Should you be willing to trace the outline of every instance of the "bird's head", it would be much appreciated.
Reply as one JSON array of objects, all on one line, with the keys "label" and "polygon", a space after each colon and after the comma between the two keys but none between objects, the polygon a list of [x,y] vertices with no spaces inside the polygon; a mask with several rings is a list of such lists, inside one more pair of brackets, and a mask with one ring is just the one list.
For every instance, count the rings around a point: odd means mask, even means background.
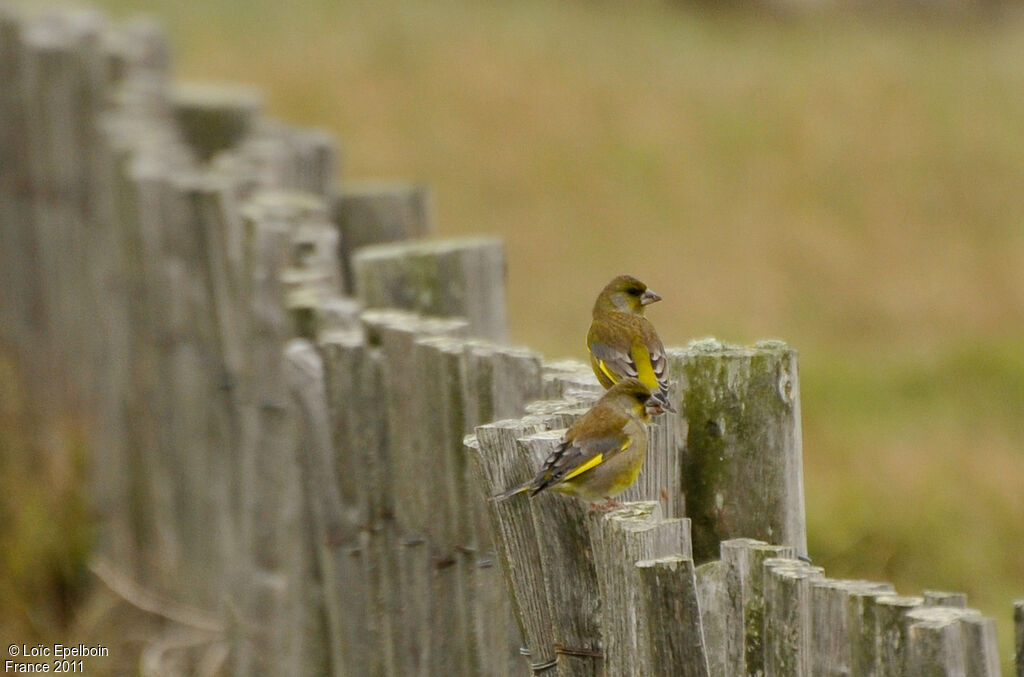
[{"label": "bird's head", "polygon": [[602,399],[612,399],[625,409],[646,421],[648,417],[647,408],[648,403],[652,396],[651,390],[637,378],[630,377],[621,380],[613,385],[605,394]]},{"label": "bird's head", "polygon": [[594,310],[595,314],[601,311],[613,311],[643,314],[645,306],[661,300],[661,296],[649,289],[646,284],[634,277],[627,275],[621,275],[610,281],[601,292],[596,300]]}]

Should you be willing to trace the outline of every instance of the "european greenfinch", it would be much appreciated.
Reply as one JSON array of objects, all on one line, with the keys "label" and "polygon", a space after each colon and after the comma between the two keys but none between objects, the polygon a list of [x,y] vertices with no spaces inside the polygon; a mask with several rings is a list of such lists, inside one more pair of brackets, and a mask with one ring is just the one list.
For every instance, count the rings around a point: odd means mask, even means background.
[{"label": "european greenfinch", "polygon": [[614,385],[584,414],[568,429],[555,450],[548,456],[538,474],[530,481],[495,496],[495,500],[504,500],[514,495],[527,492],[533,495],[547,489],[574,496],[588,502],[606,501],[614,505],[612,499],[634,483],[643,465],[648,445],[646,424],[649,420],[647,404],[651,396],[650,390],[636,378],[624,378]]},{"label": "european greenfinch", "polygon": [[654,327],[644,314],[647,305],[661,300],[660,296],[648,288],[646,284],[631,276],[621,275],[610,281],[598,295],[593,308],[593,319],[586,339],[592,367],[600,383],[606,388],[627,377],[636,377],[652,391],[652,397],[649,406],[650,412],[675,411],[668,399],[667,361],[663,344]]}]

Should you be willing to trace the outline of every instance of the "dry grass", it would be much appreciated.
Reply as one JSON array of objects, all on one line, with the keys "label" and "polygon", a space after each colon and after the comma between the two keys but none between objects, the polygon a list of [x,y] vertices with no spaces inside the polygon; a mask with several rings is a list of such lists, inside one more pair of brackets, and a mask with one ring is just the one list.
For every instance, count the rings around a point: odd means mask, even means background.
[{"label": "dry grass", "polygon": [[[263,2],[149,3],[173,35],[181,77],[243,81],[263,87],[276,117],[335,130],[346,150],[345,178],[422,178],[435,188],[439,234],[498,233],[508,241],[512,337],[551,356],[580,355],[592,297],[606,279],[626,270],[644,278],[667,299],[650,313],[669,344],[708,334],[743,342],[775,335],[802,349],[806,479],[812,553],[832,573],[891,579],[907,594],[928,586],[964,590],[1001,624],[1005,650],[1011,597],[1024,594],[1024,425],[1024,227],[1024,61],[1024,19],[1009,14],[997,22],[946,22],[823,16],[786,21],[731,14],[706,15],[657,3],[569,2],[472,3],[467,0],[291,4]],[[111,0],[101,3],[118,12],[144,6]]]}]

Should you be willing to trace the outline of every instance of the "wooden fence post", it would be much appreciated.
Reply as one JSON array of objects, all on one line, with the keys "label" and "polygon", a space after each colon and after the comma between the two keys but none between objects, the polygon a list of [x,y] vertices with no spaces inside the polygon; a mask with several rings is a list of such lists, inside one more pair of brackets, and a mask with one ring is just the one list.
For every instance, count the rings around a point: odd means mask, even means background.
[{"label": "wooden fence post", "polygon": [[853,659],[852,650],[858,636],[857,630],[860,617],[850,613],[851,600],[854,593],[879,595],[895,593],[891,584],[852,580],[825,579],[811,581],[812,627],[812,674],[838,677],[850,674]]},{"label": "wooden fence post", "polygon": [[[295,390],[304,372],[300,365],[313,363],[313,383],[318,383],[316,360],[302,350],[295,356],[298,362],[289,362],[284,345],[295,329],[287,308],[288,288],[287,271],[296,261],[296,235],[303,220],[309,216],[301,196],[266,191],[255,196],[242,210],[244,299],[247,313],[242,323],[249,376],[242,383],[241,483],[245,489],[240,495],[239,540],[245,562],[238,568],[234,591],[235,631],[234,674],[307,674],[326,671],[338,648],[331,654],[325,634],[323,601],[315,573],[328,555],[322,549],[322,531],[310,529],[312,505],[305,488],[310,480],[308,463],[327,463],[313,448],[307,453],[299,442],[305,430],[307,445],[323,444],[323,412],[307,400],[305,413]],[[320,529],[330,531],[334,525],[324,510]],[[327,496],[327,507],[337,511],[336,501]],[[300,425],[305,414],[307,426]]]},{"label": "wooden fence post", "polygon": [[33,227],[31,182],[29,176],[28,112],[23,98],[25,49],[23,41],[24,20],[11,3],[3,3],[0,7],[0,82],[6,83],[0,90],[0,129],[6,130],[0,136],[0,157],[4,157],[4,169],[0,174],[0,318],[0,337],[5,338],[17,350],[26,351],[18,360],[25,365],[33,364],[32,349],[38,350],[35,335],[42,323],[42,305],[39,297],[38,260],[39,254]]},{"label": "wooden fence post", "polygon": [[343,274],[344,292],[355,295],[355,282],[353,268],[353,256],[357,250],[366,246],[404,240],[422,239],[433,232],[431,217],[431,194],[426,186],[401,182],[347,182],[333,202],[332,219],[337,225],[340,235],[340,255]]},{"label": "wooden fence post", "polygon": [[[468,505],[464,504],[466,474],[463,439],[467,430],[463,384],[465,376],[465,345],[463,340],[444,336],[423,338],[417,341],[415,348],[419,364],[420,396],[428,403],[420,430],[424,443],[421,481],[428,483],[430,495],[426,496],[426,508],[431,516],[424,528],[432,563],[428,589],[429,617],[435,630],[426,636],[428,658],[425,674],[474,674],[479,661],[473,654],[475,646],[470,608],[469,567],[473,564],[464,554],[472,551],[474,522]],[[447,628],[448,632],[436,632],[439,627]]]},{"label": "wooden fence post", "polygon": [[682,677],[706,677],[710,674],[702,629],[693,561],[689,556],[673,555],[665,557],[640,561],[635,564],[640,580],[638,612],[644,620],[640,629],[637,674],[651,675],[666,674]]},{"label": "wooden fence post", "polygon": [[[196,141],[211,146],[207,151],[215,153],[209,162],[212,170],[234,176],[240,183],[264,189],[283,190],[312,195],[325,200],[334,200],[338,150],[335,139],[325,131],[296,128],[281,122],[255,115],[259,99],[247,101],[246,90],[236,88],[235,101],[231,102],[229,97],[218,103],[216,95],[204,103],[196,115],[200,124],[204,115],[219,119],[219,131]],[[251,120],[246,119],[247,109],[254,114]]]},{"label": "wooden fence post", "polygon": [[[42,352],[27,364],[35,371],[35,386],[46,386],[35,405],[45,410],[63,405],[80,405],[95,383],[93,372],[103,347],[96,340],[97,332],[88,330],[97,308],[89,256],[91,250],[89,214],[99,192],[92,190],[93,168],[100,135],[94,121],[104,100],[103,81],[96,71],[96,54],[103,21],[98,13],[81,11],[45,14],[25,22],[15,46],[21,48],[14,93],[22,94],[22,129],[26,172],[20,177],[27,182],[16,188],[29,194],[31,206],[24,224],[13,224],[19,240],[29,245],[27,261],[34,264],[27,296],[29,317],[39,322],[34,338]],[[16,281],[15,290],[25,283]]]},{"label": "wooden fence post", "polygon": [[964,609],[972,613],[964,614],[960,621],[965,647],[967,677],[1000,677],[1000,660],[998,648],[997,629],[994,619],[981,616],[980,612],[974,610]]},{"label": "wooden fence post", "polygon": [[[536,538],[540,548],[540,566],[543,571],[544,588],[553,623],[548,641],[553,644],[557,659],[556,674],[566,677],[599,676],[602,671],[600,601],[588,519],[594,519],[583,502],[551,492],[543,492],[529,499],[525,493],[508,500],[530,503]],[[534,472],[558,445],[564,431],[550,430],[523,437],[518,441],[527,457],[534,459]]]},{"label": "wooden fence post", "polygon": [[[764,595],[765,561],[772,558],[791,558],[796,554],[791,546],[773,546],[751,539],[742,538],[725,541],[721,544],[721,559],[725,568],[726,593],[725,598],[726,607],[725,612],[733,621],[726,637],[726,675],[752,675],[765,674],[765,639],[764,634],[765,612]],[[711,608],[704,613],[715,613]]]},{"label": "wooden fence post", "polygon": [[354,278],[357,295],[367,308],[399,308],[441,317],[464,317],[469,323],[469,335],[502,342],[506,336],[505,296],[505,264],[503,244],[496,238],[479,237],[454,240],[404,242],[366,247],[355,253],[353,260]]},{"label": "wooden fence post", "polygon": [[727,673],[727,636],[731,629],[725,611],[730,608],[726,595],[726,582],[724,561],[714,560],[696,567],[695,574],[702,630],[710,677],[725,677]]},{"label": "wooden fence post", "polygon": [[346,568],[336,566],[336,544],[352,542],[358,534],[359,525],[347,518],[336,479],[338,475],[333,451],[323,359],[311,343],[304,339],[292,339],[285,347],[285,374],[299,419],[298,461],[304,487],[317,575],[306,579],[307,618],[316,620],[304,624],[303,631],[309,634],[304,643],[312,655],[319,657],[319,661],[311,665],[312,669],[326,672],[329,665],[331,674],[342,676],[350,673],[346,666],[346,647],[341,633],[346,628],[345,607],[340,594],[341,585],[352,584],[342,578]]},{"label": "wooden fence post", "polygon": [[419,674],[426,666],[430,624],[426,595],[419,592],[428,589],[432,566],[426,526],[432,515],[430,489],[425,480],[426,464],[433,462],[421,436],[423,423],[432,414],[427,402],[416,392],[424,386],[419,377],[415,344],[421,337],[459,335],[465,331],[466,323],[459,319],[423,318],[411,313],[393,310],[366,310],[363,315],[371,343],[379,343],[382,355],[383,401],[386,408],[388,444],[382,459],[385,472],[381,524],[387,549],[379,565],[384,575],[384,586],[381,590],[392,628],[389,646],[385,647],[397,674]]},{"label": "wooden fence post", "polygon": [[[553,619],[546,595],[539,544],[529,502],[523,496],[501,502],[488,501],[488,510],[494,542],[514,611],[523,635],[524,655],[528,666],[555,665],[556,656],[551,639]],[[477,427],[474,437],[466,438],[477,480],[484,496],[491,496],[505,489],[525,482],[534,475],[540,461],[527,455],[517,441],[522,436],[540,431],[541,425],[521,420],[505,420]]]},{"label": "wooden fence post", "polygon": [[1017,677],[1024,677],[1024,599],[1014,601],[1014,619],[1015,655],[1016,671]]},{"label": "wooden fence post", "polygon": [[966,608],[967,604],[967,597],[966,593],[959,593],[929,590],[922,591],[925,606],[937,606]]},{"label": "wooden fence post", "polygon": [[1000,674],[999,663],[994,634],[996,629],[991,619],[985,619],[975,610],[959,607],[925,606],[908,612],[906,616],[909,625],[906,674],[916,677],[937,677],[949,675],[962,675],[966,677],[996,677]]},{"label": "wooden fence post", "polygon": [[252,133],[257,118],[262,112],[264,106],[262,94],[251,87],[218,83],[179,83],[172,86],[169,93],[174,119],[185,143],[193,150],[200,161],[207,162],[219,152],[236,147],[246,137]]},{"label": "wooden fence post", "polygon": [[908,612],[907,616],[908,628],[908,641],[905,674],[917,677],[945,677],[951,675],[966,676],[965,648],[959,621],[962,612],[939,607],[926,607]]},{"label": "wooden fence post", "polygon": [[911,596],[888,595],[877,597],[871,609],[875,627],[876,654],[875,673],[880,677],[909,677],[907,651],[909,628],[908,612],[922,606],[924,602],[923,597]]},{"label": "wooden fence post", "polygon": [[811,611],[811,582],[824,578],[821,567],[813,567],[802,561],[791,559],[771,558],[764,561],[764,607],[763,640],[766,677],[811,677],[812,616]]},{"label": "wooden fence post", "polygon": [[893,595],[894,593],[876,589],[863,589],[857,588],[850,591],[847,609],[847,631],[851,639],[850,677],[875,677],[878,658],[878,632],[875,609],[879,598]]},{"label": "wooden fence post", "polygon": [[[653,621],[637,613],[641,604],[640,573],[636,567],[638,561],[676,555],[688,558],[692,556],[688,520],[677,518],[665,520],[661,516],[659,501],[628,504],[597,519],[590,518],[590,537],[600,596],[600,632],[603,637],[604,671],[609,677],[648,674],[639,668],[651,659],[641,655],[653,641],[669,642],[669,628],[650,625]],[[702,664],[706,667],[702,640],[697,646],[689,645],[694,665]],[[681,618],[674,621],[684,627],[694,619]]]},{"label": "wooden fence post", "polygon": [[552,362],[545,362],[544,367],[542,396],[537,399],[550,400],[561,399],[574,392],[584,391],[593,394],[595,401],[605,390],[597,380],[590,366],[579,361],[566,359]]},{"label": "wooden fence post", "polygon": [[669,350],[670,369],[684,393],[679,413],[685,425],[685,433],[681,483],[693,529],[694,558],[698,565],[718,556],[720,541],[738,537],[754,538],[793,546],[800,555],[806,553],[806,529],[803,497],[799,389],[796,351],[779,342],[765,341],[750,348],[725,345],[713,339],[692,343],[686,351]]},{"label": "wooden fence post", "polygon": [[332,443],[338,489],[345,521],[357,527],[355,534],[344,529],[331,540],[336,570],[340,610],[342,653],[345,658],[346,675],[364,674],[374,677],[385,676],[384,637],[390,636],[389,618],[377,593],[383,586],[380,564],[383,559],[373,553],[384,553],[382,526],[383,498],[386,494],[383,449],[387,442],[386,408],[383,403],[383,375],[379,350],[368,345],[361,327],[331,331],[322,335],[320,349],[324,356],[326,391],[332,429]]},{"label": "wooden fence post", "polygon": [[[475,653],[479,666],[475,674],[486,676],[516,675],[522,670],[523,658],[519,651],[523,641],[509,598],[497,551],[499,546],[492,540],[490,496],[479,489],[477,449],[464,443],[461,480],[462,500],[468,514],[472,516],[472,532],[471,551],[464,554],[470,565],[470,583],[474,598],[471,610],[474,625]],[[541,390],[542,363],[539,356],[527,350],[512,348],[502,348],[483,341],[471,340],[465,346],[466,371],[463,384],[467,429],[512,417],[522,416],[527,403],[537,399]],[[494,648],[503,646],[507,647],[506,652]]]}]

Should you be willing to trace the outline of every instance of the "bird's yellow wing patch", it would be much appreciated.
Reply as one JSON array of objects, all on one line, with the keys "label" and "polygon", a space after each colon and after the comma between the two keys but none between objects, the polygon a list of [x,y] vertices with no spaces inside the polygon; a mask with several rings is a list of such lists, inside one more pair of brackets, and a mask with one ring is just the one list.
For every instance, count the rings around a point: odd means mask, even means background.
[{"label": "bird's yellow wing patch", "polygon": [[[605,455],[602,453],[596,455],[568,473],[562,480],[563,482],[571,479],[602,463],[604,460]],[[631,439],[626,439],[620,447],[620,451],[626,450],[631,444]]]},{"label": "bird's yellow wing patch", "polygon": [[642,345],[635,345],[632,350],[632,356],[637,368],[637,378],[653,392],[657,392],[660,386],[651,361],[650,353],[646,347]]},{"label": "bird's yellow wing patch", "polygon": [[614,383],[618,381],[619,379],[608,367],[604,360],[598,360],[598,364],[602,372]]}]

